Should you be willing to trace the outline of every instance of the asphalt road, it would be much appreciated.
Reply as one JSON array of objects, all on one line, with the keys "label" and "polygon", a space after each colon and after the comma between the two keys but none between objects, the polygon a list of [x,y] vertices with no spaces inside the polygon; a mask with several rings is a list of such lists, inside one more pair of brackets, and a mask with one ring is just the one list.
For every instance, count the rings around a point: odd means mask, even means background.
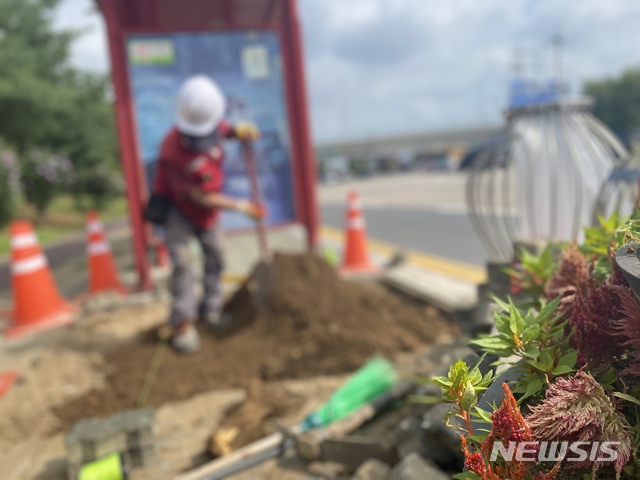
[{"label": "asphalt road", "polygon": [[[435,209],[410,207],[381,207],[369,208],[365,207],[365,214],[369,238],[395,244],[405,248],[478,266],[484,266],[488,258],[488,254],[475,231],[466,213],[462,211],[452,213]],[[344,207],[324,205],[321,210],[323,224],[342,230],[344,226]]]}]

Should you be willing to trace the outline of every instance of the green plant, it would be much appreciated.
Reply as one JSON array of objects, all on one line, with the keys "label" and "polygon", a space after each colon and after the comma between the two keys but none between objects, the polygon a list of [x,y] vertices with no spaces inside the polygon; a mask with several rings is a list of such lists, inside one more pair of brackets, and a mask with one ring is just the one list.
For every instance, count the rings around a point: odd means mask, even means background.
[{"label": "green plant", "polygon": [[487,353],[503,358],[499,363],[516,366],[524,372],[513,391],[520,394],[519,403],[543,389],[546,383],[558,376],[564,375],[573,371],[579,354],[569,346],[570,335],[566,332],[567,321],[560,322],[561,315],[556,314],[561,298],[557,298],[543,306],[537,316],[531,308],[526,313],[518,309],[510,299],[508,304],[496,299],[496,301],[502,310],[495,313],[495,326],[498,333],[494,335],[486,335],[470,342],[480,347]]},{"label": "green plant", "polygon": [[539,255],[535,255],[523,247],[518,256],[518,262],[513,266],[506,269],[511,279],[511,293],[526,297],[522,303],[531,307],[539,307],[540,305],[535,303],[543,296],[545,286],[552,274],[555,266],[553,255],[553,247],[549,244]]},{"label": "green plant", "polygon": [[618,231],[624,223],[624,219],[616,211],[608,218],[598,217],[599,226],[584,228],[585,236],[584,242],[580,247],[583,254],[593,262],[593,276],[601,281],[608,275],[612,273],[611,258],[615,253],[615,249],[618,244],[619,235]]},{"label": "green plant", "polygon": [[440,386],[443,394],[444,401],[453,405],[453,410],[446,416],[447,424],[452,416],[456,417],[462,421],[464,426],[463,432],[473,436],[475,433],[472,424],[472,418],[475,417],[488,421],[487,412],[477,408],[478,396],[493,382],[493,372],[490,371],[483,375],[480,370],[479,366],[484,357],[478,361],[476,365],[470,368],[461,360],[452,365],[446,377],[434,377],[434,382]]}]

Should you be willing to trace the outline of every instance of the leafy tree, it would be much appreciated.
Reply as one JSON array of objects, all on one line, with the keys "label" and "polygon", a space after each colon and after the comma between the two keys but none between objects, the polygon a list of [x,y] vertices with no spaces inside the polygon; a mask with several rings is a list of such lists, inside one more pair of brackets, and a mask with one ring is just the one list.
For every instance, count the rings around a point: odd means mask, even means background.
[{"label": "leafy tree", "polygon": [[19,188],[19,173],[15,155],[11,152],[0,142],[0,227],[6,226],[13,218],[16,205],[15,198]]},{"label": "leafy tree", "polygon": [[[70,44],[80,33],[73,31],[58,31],[53,28],[52,13],[61,0],[0,0],[0,113],[0,135],[21,157],[24,169],[32,168],[33,158],[41,158],[31,150],[50,152],[70,159],[77,174],[72,192],[77,198],[98,195],[102,198],[92,203],[102,203],[106,196],[95,188],[95,182],[86,182],[97,167],[112,176],[117,173],[114,112],[108,100],[108,83],[105,77],[76,71],[69,64]],[[24,191],[31,197],[40,195]],[[27,183],[35,182],[32,177]],[[36,205],[39,210],[44,204]]]},{"label": "leafy tree", "polygon": [[36,208],[38,215],[38,222],[43,216],[56,194],[66,187],[74,180],[74,174],[71,163],[67,158],[50,155],[38,150],[31,150],[22,157],[20,178],[25,199]]},{"label": "leafy tree", "polygon": [[595,98],[594,114],[617,133],[623,134],[640,127],[640,68],[626,70],[620,77],[588,82],[584,89],[585,93]]}]

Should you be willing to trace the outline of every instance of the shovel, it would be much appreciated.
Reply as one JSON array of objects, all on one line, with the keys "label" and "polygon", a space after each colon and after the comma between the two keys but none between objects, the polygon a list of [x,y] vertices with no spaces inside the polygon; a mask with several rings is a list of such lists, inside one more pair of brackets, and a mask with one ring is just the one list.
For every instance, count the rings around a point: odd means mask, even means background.
[{"label": "shovel", "polygon": [[[269,295],[274,285],[274,272],[272,259],[272,255],[268,247],[267,234],[263,218],[256,220],[256,232],[258,243],[260,259],[254,271],[249,284],[250,289],[254,295],[258,306],[263,307],[267,305]],[[250,183],[251,192],[253,201],[259,205],[263,205],[259,182],[256,162],[254,150],[252,142],[243,142],[243,148],[247,172]]]}]

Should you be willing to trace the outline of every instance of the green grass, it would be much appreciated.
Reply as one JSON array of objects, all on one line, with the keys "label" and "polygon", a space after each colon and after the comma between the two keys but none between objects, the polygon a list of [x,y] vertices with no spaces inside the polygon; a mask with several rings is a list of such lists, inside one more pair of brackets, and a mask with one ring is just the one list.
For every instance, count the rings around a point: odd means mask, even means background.
[{"label": "green grass", "polygon": [[[84,231],[86,219],[86,212],[79,210],[74,203],[72,198],[66,194],[56,198],[42,220],[36,227],[36,232],[41,246],[51,243],[75,232]],[[102,222],[105,223],[127,216],[128,208],[125,198],[118,198],[109,204],[106,210],[100,213]],[[35,223],[37,213],[29,206],[22,203],[15,215],[16,219],[26,219]],[[10,248],[9,227],[0,229],[0,255],[8,254]]]}]

